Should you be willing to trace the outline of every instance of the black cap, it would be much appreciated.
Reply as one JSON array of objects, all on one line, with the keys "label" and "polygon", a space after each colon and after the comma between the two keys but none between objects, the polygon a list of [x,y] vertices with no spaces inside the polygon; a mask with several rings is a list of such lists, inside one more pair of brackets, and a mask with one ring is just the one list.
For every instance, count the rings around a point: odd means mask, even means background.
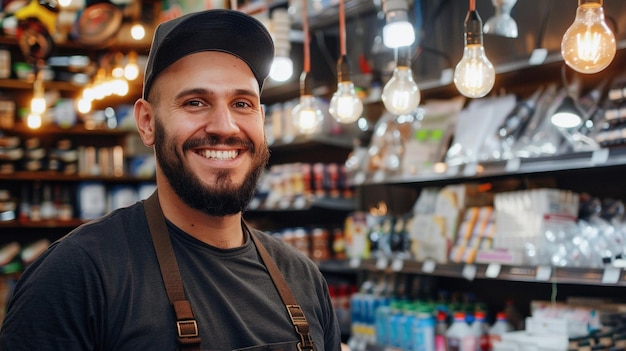
[{"label": "black cap", "polygon": [[269,73],[274,56],[274,45],[270,34],[264,25],[255,18],[240,11],[232,10],[218,9],[190,13],[162,23],[156,29],[149,54],[144,77],[143,97],[146,98],[156,77],[164,70],[178,60],[190,54],[205,51],[218,51],[231,54],[243,60],[251,69],[259,84],[260,91],[265,79]]}]

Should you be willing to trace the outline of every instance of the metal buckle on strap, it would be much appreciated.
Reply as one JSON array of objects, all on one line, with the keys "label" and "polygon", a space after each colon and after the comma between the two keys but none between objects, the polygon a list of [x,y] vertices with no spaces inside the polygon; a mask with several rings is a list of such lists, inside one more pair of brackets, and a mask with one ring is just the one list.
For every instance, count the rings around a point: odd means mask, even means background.
[{"label": "metal buckle on strap", "polygon": [[186,320],[182,321],[176,321],[177,325],[178,335],[179,338],[185,338],[196,337],[199,335],[198,328],[196,320]]},{"label": "metal buckle on strap", "polygon": [[300,306],[298,305],[286,305],[287,309],[291,319],[294,323],[298,322],[299,323],[306,322],[306,319],[302,310]]}]

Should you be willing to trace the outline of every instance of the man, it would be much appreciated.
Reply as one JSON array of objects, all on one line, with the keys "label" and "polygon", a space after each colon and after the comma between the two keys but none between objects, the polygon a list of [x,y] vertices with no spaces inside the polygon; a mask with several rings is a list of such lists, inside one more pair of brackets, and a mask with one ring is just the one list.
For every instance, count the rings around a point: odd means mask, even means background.
[{"label": "man", "polygon": [[[191,345],[206,350],[309,350],[340,350],[340,334],[325,282],[316,266],[308,259],[280,241],[246,226],[241,218],[269,156],[264,133],[264,112],[260,102],[260,93],[273,58],[273,43],[267,30],[255,19],[238,11],[212,10],[187,15],[161,24],[156,30],[146,69],[143,98],[136,101],[134,115],[143,143],[154,147],[157,163],[157,192],[150,199],[119,210],[78,228],[51,246],[21,277],[15,289],[0,335],[0,350],[173,350]],[[164,279],[169,280],[172,257],[183,285],[165,289]],[[168,262],[160,257],[160,242],[163,237],[169,242],[174,253]],[[170,295],[178,287],[182,290],[186,316],[179,317],[180,303]],[[289,293],[282,292],[277,274],[286,279]],[[272,264],[281,272],[270,276]],[[298,301],[290,302],[283,297],[290,294]],[[262,254],[263,249],[271,255],[268,260]],[[161,223],[163,230],[155,230]]]}]

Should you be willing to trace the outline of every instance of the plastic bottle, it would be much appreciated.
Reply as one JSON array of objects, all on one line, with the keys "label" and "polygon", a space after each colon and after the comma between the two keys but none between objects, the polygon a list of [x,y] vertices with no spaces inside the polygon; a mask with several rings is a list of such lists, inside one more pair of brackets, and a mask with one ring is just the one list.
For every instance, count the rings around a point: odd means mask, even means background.
[{"label": "plastic bottle", "polygon": [[475,319],[471,327],[472,330],[477,339],[476,348],[477,351],[491,351],[491,346],[489,336],[490,328],[486,320],[486,314],[482,311],[477,311],[474,315]]},{"label": "plastic bottle", "polygon": [[493,348],[494,343],[502,341],[502,335],[507,332],[511,331],[513,329],[509,323],[504,312],[499,312],[496,316],[496,320],[489,330],[489,334],[490,344]]},{"label": "plastic bottle", "polygon": [[448,328],[447,319],[447,314],[443,311],[438,311],[436,319],[435,332],[435,351],[447,351],[446,332]]},{"label": "plastic bottle", "polygon": [[435,350],[435,319],[433,316],[432,308],[425,306],[418,306],[417,313],[415,320],[413,322],[413,342],[411,351],[431,351]]},{"label": "plastic bottle", "polygon": [[476,351],[476,338],[466,321],[464,312],[455,312],[453,321],[452,323],[446,332],[446,342],[447,340],[448,351]]},{"label": "plastic bottle", "polygon": [[376,344],[383,347],[389,345],[389,336],[390,332],[389,328],[390,324],[391,308],[388,303],[383,303],[377,307],[375,314],[375,326]]}]

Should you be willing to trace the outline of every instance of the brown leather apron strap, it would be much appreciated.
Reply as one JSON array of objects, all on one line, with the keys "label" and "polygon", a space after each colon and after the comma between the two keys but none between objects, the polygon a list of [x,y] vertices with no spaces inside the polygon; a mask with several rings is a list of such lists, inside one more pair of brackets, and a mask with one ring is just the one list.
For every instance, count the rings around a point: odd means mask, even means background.
[{"label": "brown leather apron strap", "polygon": [[181,350],[188,351],[200,351],[200,346],[201,340],[199,335],[198,328],[190,303],[185,297],[182,281],[163,213],[158,200],[157,192],[155,191],[144,203],[144,208],[157,257],[166,291],[170,302],[175,313],[177,335]]},{"label": "brown leather apron strap", "polygon": [[[314,351],[315,349],[314,343],[310,334],[310,327],[305,317],[304,312],[296,300],[284,277],[277,266],[275,262],[255,235],[249,230],[248,230],[260,256],[268,271],[277,289],[280,296],[288,311],[291,320],[300,339],[298,346],[299,350],[303,351],[307,350]],[[247,227],[244,221],[243,225]]]},{"label": "brown leather apron strap", "polygon": [[[163,213],[158,200],[157,191],[144,201],[144,207],[161,272],[169,300],[175,312],[178,336],[178,340],[182,350],[191,351],[200,350],[200,338],[196,321],[189,301],[185,298],[182,281]],[[298,346],[299,351],[315,351],[315,346],[310,333],[310,328],[302,309],[298,304],[284,277],[274,261],[256,236],[248,228],[242,220],[242,224],[248,232],[266,268],[282,300],[286,307],[293,325],[300,339]]]}]

